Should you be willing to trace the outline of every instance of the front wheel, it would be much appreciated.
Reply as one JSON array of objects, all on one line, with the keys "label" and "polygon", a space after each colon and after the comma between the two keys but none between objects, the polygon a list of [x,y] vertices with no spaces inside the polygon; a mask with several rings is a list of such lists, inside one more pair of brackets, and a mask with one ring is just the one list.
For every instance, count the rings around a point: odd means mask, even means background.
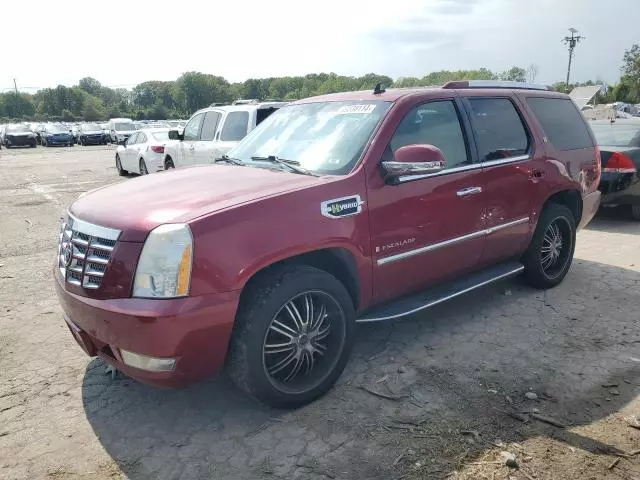
[{"label": "front wheel", "polygon": [[525,267],[525,275],[530,284],[536,288],[545,289],[554,287],[561,283],[570,268],[575,250],[576,228],[576,221],[571,212],[566,206],[550,203],[544,210],[540,216],[536,230],[529,246],[522,258],[522,262]]},{"label": "front wheel", "polygon": [[165,161],[165,170],[172,169],[176,168],[171,157],[167,157]]},{"label": "front wheel", "polygon": [[148,175],[148,171],[144,159],[140,159],[139,163],[139,167],[140,175]]},{"label": "front wheel", "polygon": [[120,176],[125,176],[129,173],[127,171],[123,169],[121,164],[121,160],[118,154],[116,154],[116,161],[115,159],[116,164],[116,168]]},{"label": "front wheel", "polygon": [[263,403],[280,408],[294,408],[308,403],[327,392],[341,375],[351,352],[354,337],[355,317],[353,302],[343,284],[327,272],[307,266],[289,266],[272,271],[255,282],[243,296],[232,335],[228,365],[231,378],[243,390]]}]

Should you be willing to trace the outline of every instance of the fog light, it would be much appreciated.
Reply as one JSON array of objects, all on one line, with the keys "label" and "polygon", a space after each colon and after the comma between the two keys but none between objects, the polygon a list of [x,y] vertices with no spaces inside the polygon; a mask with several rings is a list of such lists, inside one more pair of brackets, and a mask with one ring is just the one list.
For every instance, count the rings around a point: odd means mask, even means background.
[{"label": "fog light", "polygon": [[160,372],[173,371],[175,367],[176,361],[174,358],[162,358],[152,357],[135,353],[120,349],[120,352],[125,365],[144,370]]}]

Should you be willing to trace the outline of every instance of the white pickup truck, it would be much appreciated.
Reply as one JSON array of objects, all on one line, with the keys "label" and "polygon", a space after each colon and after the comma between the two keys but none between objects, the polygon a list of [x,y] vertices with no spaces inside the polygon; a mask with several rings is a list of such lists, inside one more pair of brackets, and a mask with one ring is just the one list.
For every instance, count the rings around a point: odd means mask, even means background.
[{"label": "white pickup truck", "polygon": [[182,132],[175,130],[169,132],[170,138],[179,141],[168,144],[165,148],[164,166],[165,170],[178,167],[197,164],[208,164],[228,152],[253,129],[275,111],[286,104],[286,102],[263,102],[251,101],[222,106],[214,106],[199,110],[191,117]]}]

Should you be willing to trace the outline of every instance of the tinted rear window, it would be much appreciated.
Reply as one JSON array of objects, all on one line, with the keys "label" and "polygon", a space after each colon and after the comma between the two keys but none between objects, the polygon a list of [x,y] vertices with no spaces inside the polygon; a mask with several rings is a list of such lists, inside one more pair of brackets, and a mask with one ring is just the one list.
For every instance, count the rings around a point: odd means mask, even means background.
[{"label": "tinted rear window", "polygon": [[248,127],[249,113],[246,111],[238,111],[229,113],[222,129],[221,138],[222,141],[239,141],[246,136]]},{"label": "tinted rear window", "polygon": [[160,132],[152,132],[151,134],[154,138],[156,140],[160,141],[169,139],[168,132],[164,131]]},{"label": "tinted rear window", "polygon": [[529,97],[527,101],[531,109],[541,125],[550,142],[557,150],[562,151],[589,148],[593,147],[593,143],[591,138],[584,118],[571,99],[553,98]]}]

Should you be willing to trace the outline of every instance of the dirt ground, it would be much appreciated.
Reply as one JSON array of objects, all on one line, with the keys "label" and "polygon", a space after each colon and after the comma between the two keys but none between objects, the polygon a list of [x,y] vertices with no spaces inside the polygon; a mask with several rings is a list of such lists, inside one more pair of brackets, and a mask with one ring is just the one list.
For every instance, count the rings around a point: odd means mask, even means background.
[{"label": "dirt ground", "polygon": [[[308,407],[289,412],[269,409],[243,397],[223,376],[180,391],[157,390],[123,377],[106,375],[103,362],[87,358],[68,333],[54,294],[52,273],[61,214],[80,192],[121,180],[114,169],[113,147],[78,147],[0,151],[0,478],[5,479],[338,479],[640,479],[640,430],[628,426],[640,412],[640,223],[633,223],[622,210],[605,210],[579,235],[575,262],[564,284],[545,293],[530,289],[517,279],[483,289],[402,322],[359,327],[355,352],[342,378],[330,393]],[[519,469],[509,468],[503,451],[514,455]],[[538,415],[552,418],[559,427],[540,421]]]}]

